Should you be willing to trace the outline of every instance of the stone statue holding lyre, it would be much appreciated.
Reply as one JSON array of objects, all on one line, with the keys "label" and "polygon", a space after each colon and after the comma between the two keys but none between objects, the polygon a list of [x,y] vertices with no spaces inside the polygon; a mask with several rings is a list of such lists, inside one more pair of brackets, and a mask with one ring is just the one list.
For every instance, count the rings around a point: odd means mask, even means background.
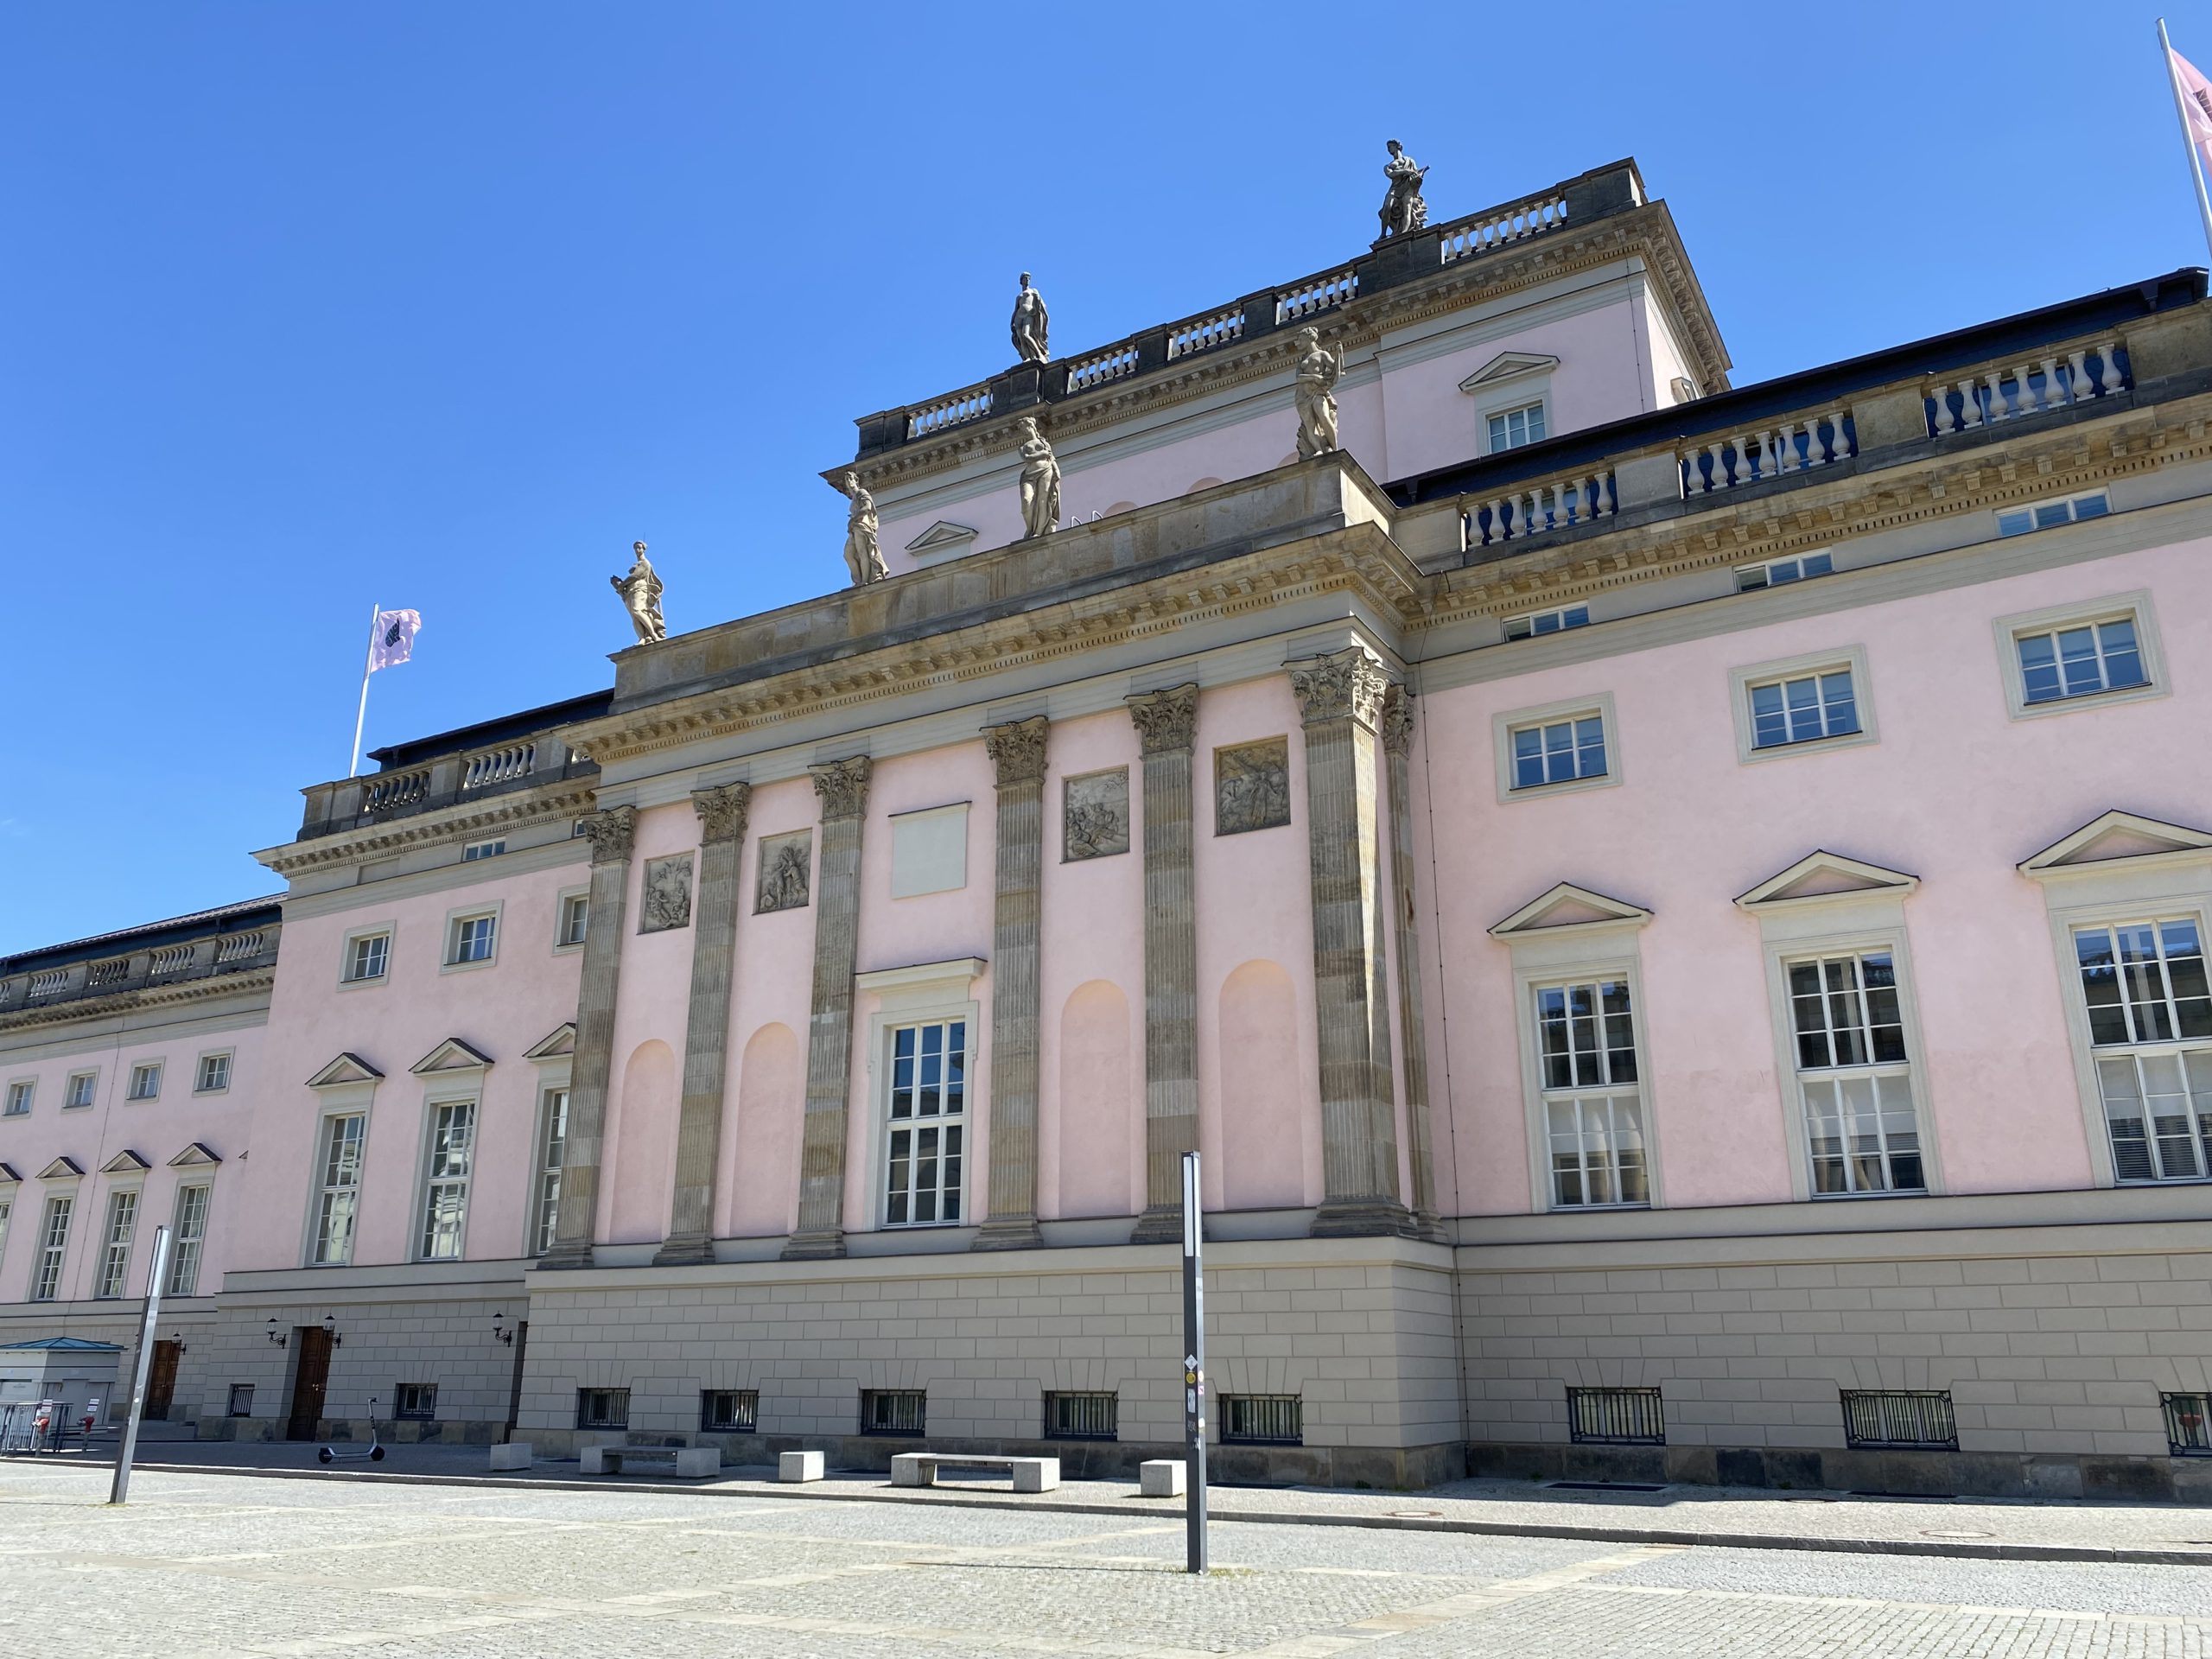
[{"label": "stone statue holding lyre", "polygon": [[626,577],[612,575],[609,582],[620,596],[640,644],[660,642],[665,639],[665,625],[660,601],[664,587],[646,556],[646,543],[641,540],[633,543],[634,562]]},{"label": "stone statue holding lyre", "polygon": [[1376,246],[1394,236],[1402,236],[1426,226],[1427,207],[1421,192],[1427,170],[1404,152],[1402,143],[1393,137],[1386,144],[1390,158],[1384,169],[1388,187],[1385,200],[1378,213],[1382,230]]},{"label": "stone statue holding lyre", "polygon": [[1342,346],[1332,350],[1321,345],[1318,328],[1309,326],[1298,330],[1299,351],[1294,367],[1294,400],[1298,420],[1297,448],[1300,459],[1306,461],[1340,448],[1338,408],[1333,393],[1344,369]]}]

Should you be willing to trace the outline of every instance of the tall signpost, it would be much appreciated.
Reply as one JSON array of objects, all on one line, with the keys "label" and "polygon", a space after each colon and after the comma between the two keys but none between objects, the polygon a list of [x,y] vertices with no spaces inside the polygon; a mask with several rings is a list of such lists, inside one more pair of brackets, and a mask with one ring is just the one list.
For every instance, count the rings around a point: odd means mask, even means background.
[{"label": "tall signpost", "polygon": [[1205,1433],[1206,1388],[1205,1369],[1199,1155],[1195,1150],[1182,1155],[1183,1204],[1183,1292],[1185,1358],[1184,1370],[1185,1440],[1188,1450],[1186,1488],[1186,1572],[1198,1575],[1207,1571],[1207,1484]]},{"label": "tall signpost", "polygon": [[146,1395],[160,1311],[162,1288],[166,1277],[171,1236],[168,1226],[158,1226],[155,1234],[140,1338],[136,1357],[134,1379],[127,1415],[111,1484],[110,1505],[125,1503],[143,1408]]}]

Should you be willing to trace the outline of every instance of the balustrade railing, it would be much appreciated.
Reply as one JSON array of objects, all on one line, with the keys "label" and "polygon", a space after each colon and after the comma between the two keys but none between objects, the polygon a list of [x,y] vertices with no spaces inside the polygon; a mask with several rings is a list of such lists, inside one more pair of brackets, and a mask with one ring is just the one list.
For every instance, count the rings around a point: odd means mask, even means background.
[{"label": "balustrade railing", "polygon": [[362,807],[363,811],[370,814],[394,810],[419,803],[429,793],[429,774],[426,768],[388,776],[378,776],[371,781],[365,793]]},{"label": "balustrade railing", "polygon": [[130,958],[124,957],[91,963],[87,970],[86,988],[95,990],[112,988],[125,981],[129,976]]},{"label": "balustrade railing", "polygon": [[1345,304],[1357,296],[1358,278],[1357,270],[1349,267],[1313,279],[1277,294],[1275,319],[1279,324],[1293,321]]},{"label": "balustrade railing", "polygon": [[1564,226],[1567,215],[1565,194],[1555,192],[1440,227],[1441,263],[1448,264]]},{"label": "balustrade railing", "polygon": [[1856,456],[1855,425],[1848,415],[1829,412],[1691,445],[1678,454],[1685,497],[1735,487],[1794,473],[1801,473]]},{"label": "balustrade railing", "polygon": [[474,755],[467,760],[461,785],[463,792],[481,789],[526,775],[532,768],[536,747],[534,739]]},{"label": "balustrade railing", "polygon": [[1534,537],[1611,517],[1617,509],[1612,468],[1609,467],[1494,498],[1466,509],[1465,515],[1465,542],[1471,548]]},{"label": "balustrade railing", "polygon": [[1166,347],[1166,359],[1173,360],[1207,350],[1243,336],[1245,319],[1242,306],[1173,326],[1169,332]]},{"label": "balustrade railing", "polygon": [[216,950],[214,961],[219,967],[252,958],[264,951],[267,930],[257,930],[251,932],[231,935],[223,938]]},{"label": "balustrade railing", "polygon": [[29,976],[26,994],[29,998],[34,1000],[56,995],[69,988],[70,970],[65,968],[35,973]]},{"label": "balustrade railing", "polygon": [[907,436],[911,439],[930,435],[988,416],[994,402],[988,385],[970,388],[915,410],[909,416]]},{"label": "balustrade railing", "polygon": [[1929,436],[1940,437],[2114,394],[2132,385],[2121,346],[2106,340],[2092,346],[2037,355],[2015,365],[2002,365],[1953,378],[1946,376],[1931,381],[1923,397]]},{"label": "balustrade railing", "polygon": [[160,976],[183,970],[193,965],[196,947],[191,944],[182,944],[156,949],[149,954],[149,976]]},{"label": "balustrade railing", "polygon": [[1125,343],[1114,348],[1069,362],[1066,372],[1066,386],[1069,393],[1088,390],[1135,373],[1139,359],[1135,344]]}]

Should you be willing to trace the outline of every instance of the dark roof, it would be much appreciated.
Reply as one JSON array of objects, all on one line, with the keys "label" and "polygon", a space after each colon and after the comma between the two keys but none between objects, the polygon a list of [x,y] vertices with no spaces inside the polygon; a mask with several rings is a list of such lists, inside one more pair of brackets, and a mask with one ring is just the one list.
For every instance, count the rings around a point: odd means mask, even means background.
[{"label": "dark roof", "polygon": [[370,751],[370,757],[387,771],[414,766],[425,760],[465,749],[480,748],[605,715],[613,702],[613,689],[603,690]]},{"label": "dark roof", "polygon": [[150,949],[213,935],[246,931],[282,920],[279,894],[227,905],[47,947],[39,947],[0,957],[0,976],[10,976],[30,968],[50,968],[123,953],[123,947]]}]

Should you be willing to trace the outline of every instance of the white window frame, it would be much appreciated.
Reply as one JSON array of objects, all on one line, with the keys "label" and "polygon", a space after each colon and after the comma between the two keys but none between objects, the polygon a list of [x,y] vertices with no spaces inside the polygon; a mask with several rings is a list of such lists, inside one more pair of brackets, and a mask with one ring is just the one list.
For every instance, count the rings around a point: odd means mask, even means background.
[{"label": "white window frame", "polygon": [[[497,964],[503,931],[503,902],[456,907],[447,912],[442,928],[441,974],[471,971],[491,968]],[[488,918],[492,925],[490,953],[482,958],[464,961],[456,959],[462,924]]]},{"label": "white window frame", "polygon": [[[197,1280],[204,1250],[208,1219],[212,1211],[212,1180],[190,1180],[178,1185],[173,1207],[172,1236],[173,1247],[168,1263],[168,1281],[163,1287],[164,1296],[189,1297],[197,1294]],[[191,1198],[196,1193],[200,1198],[196,1224],[190,1225]]]},{"label": "white window frame", "polygon": [[[985,967],[981,959],[967,958],[855,976],[855,992],[878,1000],[868,1025],[869,1118],[866,1161],[870,1225],[884,1232],[926,1234],[979,1224],[976,1205],[978,1184],[976,1093],[981,1084],[982,1037],[980,1001],[973,995],[973,981]],[[962,1116],[961,1217],[957,1222],[889,1223],[887,1219],[891,1131],[892,1034],[899,1028],[945,1021],[965,1021],[965,1088]]]},{"label": "white window frame", "polygon": [[[1534,611],[1516,613],[1500,619],[1503,638],[1510,644],[1527,639],[1554,638],[1591,626],[1590,607],[1586,602],[1578,602]],[[1554,616],[1560,620],[1558,627],[1538,632],[1534,626],[1539,619]],[[1528,631],[1518,634],[1512,631],[1516,624],[1528,624]],[[1580,621],[1568,620],[1578,611],[1582,615]]]},{"label": "white window frame", "polygon": [[[2108,490],[2102,487],[2042,498],[1994,510],[1993,518],[1998,537],[2007,539],[2086,520],[2110,517],[2113,511]],[[2044,510],[2062,506],[2065,511],[2064,518],[2047,525],[2033,522]],[[2030,523],[2007,529],[2005,520],[2024,513]],[[2101,501],[2101,510],[2086,514],[2080,511],[2082,502]]]},{"label": "white window frame", "polygon": [[502,836],[465,843],[462,849],[461,862],[476,861],[504,855],[507,849],[506,839]]},{"label": "white window frame", "polygon": [[[1904,934],[1903,931],[1805,939],[1771,952],[1770,971],[1778,978],[1783,1056],[1789,1066],[1784,1085],[1786,1117],[1796,1133],[1796,1161],[1802,1162],[1807,1198],[1821,1201],[1924,1196],[1932,1190],[1933,1136],[1920,1085],[1924,1065]],[[1821,1192],[1810,1135],[1811,1116],[1806,1098],[1808,1084],[1829,1082],[1839,1087],[1847,1077],[1898,1077],[1904,1082],[1912,1112],[1922,1182],[1918,1186],[1851,1187],[1837,1192]],[[1858,993],[1864,1006],[1864,959],[1886,956],[1892,969],[1904,1059],[1810,1068],[1802,1064],[1791,969],[1807,963],[1826,963],[1848,957],[1863,980]],[[1885,1130],[1882,1161],[1886,1176],[1891,1155]],[[1847,1184],[1853,1160],[1847,1147],[1844,1158]]]},{"label": "white window frame", "polygon": [[[1619,729],[1612,693],[1606,691],[1548,704],[1500,712],[1492,717],[1497,797],[1501,804],[1549,798],[1585,790],[1619,785],[1625,777]],[[1516,788],[1514,785],[1514,733],[1534,726],[1552,724],[1595,715],[1603,721],[1607,766],[1605,773]]]},{"label": "white window frame", "polygon": [[0,1101],[0,1116],[16,1117],[30,1116],[35,1104],[37,1078],[12,1078],[7,1083],[5,1098]]},{"label": "white window frame", "polygon": [[[339,967],[338,984],[340,990],[356,990],[385,985],[391,981],[397,930],[396,922],[387,921],[351,928],[344,936]],[[380,937],[386,940],[382,972],[372,977],[354,977],[352,971],[359,942]]]},{"label": "white window frame", "polygon": [[[420,1262],[466,1260],[470,1200],[480,1157],[482,1075],[480,1069],[470,1068],[467,1086],[449,1085],[425,1092],[410,1240],[410,1260]],[[466,1113],[460,1174],[439,1173],[439,1126],[449,1115]],[[447,1188],[457,1192],[453,1249],[448,1252],[431,1252],[435,1195]]]},{"label": "white window frame", "polygon": [[[1871,680],[1864,646],[1854,644],[1827,652],[1809,653],[1731,669],[1730,687],[1738,762],[1745,765],[1878,742],[1878,737],[1872,697]],[[1858,731],[1762,747],[1757,745],[1752,696],[1754,688],[1778,682],[1832,673],[1841,671],[1850,673]]]},{"label": "white window frame", "polygon": [[[2031,719],[2166,696],[2171,690],[2151,593],[2144,588],[1997,618],[1993,624],[2008,713],[2012,720]],[[2023,636],[2122,620],[2133,620],[2145,681],[2144,685],[2106,690],[2031,703],[2027,700],[2018,641]]]},{"label": "white window frame", "polygon": [[[164,1060],[135,1061],[130,1067],[126,1090],[126,1103],[134,1103],[159,1100],[165,1067]],[[150,1075],[151,1088],[141,1090],[140,1082]]]},{"label": "white window frame", "polygon": [[[573,1127],[566,1115],[572,1103],[569,1081],[565,1065],[557,1081],[542,1072],[537,1090],[537,1121],[534,1135],[531,1184],[524,1211],[525,1235],[524,1255],[535,1258],[550,1251],[556,1240],[562,1170],[558,1160],[564,1150],[567,1134]],[[552,1133],[557,1099],[565,1132],[556,1139]]]},{"label": "white window frame", "polygon": [[[92,1298],[103,1300],[120,1300],[127,1294],[129,1269],[143,1194],[138,1183],[110,1186],[103,1221]],[[121,1237],[116,1236],[120,1225]]]},{"label": "white window frame", "polygon": [[[196,1096],[217,1095],[228,1093],[234,1080],[236,1050],[228,1047],[200,1052],[194,1060],[193,1093]],[[219,1060],[222,1064],[222,1076],[219,1084],[205,1086],[207,1068],[209,1061]]]},{"label": "white window frame", "polygon": [[[317,1120],[302,1264],[311,1268],[340,1268],[351,1266],[358,1244],[362,1211],[361,1196],[365,1187],[370,1122],[369,1103],[365,1093],[355,1103],[327,1103]],[[361,1125],[352,1184],[333,1184],[328,1179],[334,1124],[346,1119],[358,1119]],[[331,1195],[347,1192],[352,1192],[352,1221],[342,1253],[328,1260],[321,1259],[324,1215]]]},{"label": "white window frame", "polygon": [[[65,1079],[61,1109],[66,1112],[92,1109],[99,1104],[99,1071],[96,1068],[79,1070],[67,1073]],[[87,1086],[81,1091],[88,1097],[81,1101],[75,1100],[80,1082]]]},{"label": "white window frame", "polygon": [[[1640,986],[1624,962],[1615,967],[1576,968],[1533,975],[1517,987],[1529,1004],[1526,1019],[1540,1115],[1532,1132],[1542,1136],[1543,1209],[1551,1213],[1649,1208],[1649,1113],[1643,1093],[1649,1066],[1643,1040]],[[1552,1141],[1553,1109],[1570,1103],[1580,1109],[1582,1100],[1592,1096],[1617,1096],[1625,1093],[1634,1094],[1639,1139],[1643,1142],[1645,1198],[1571,1202],[1559,1198]],[[1553,1086],[1547,1075],[1541,998],[1548,993],[1588,987],[1601,998],[1605,985],[1616,982],[1627,987],[1632,1052],[1637,1076],[1625,1084],[1617,1081]],[[1605,1054],[1602,1000],[1598,1007],[1599,1054]],[[1618,1165],[1613,1178],[1619,1191]],[[1586,1162],[1584,1190],[1587,1191]]]},{"label": "white window frame", "polygon": [[0,1265],[4,1265],[6,1249],[16,1198],[16,1189],[13,1184],[0,1191]]},{"label": "white window frame", "polygon": [[[2159,1189],[2212,1183],[2212,1161],[2196,1175],[2124,1179],[2119,1175],[2098,1062],[2123,1058],[2140,1058],[2160,1052],[2212,1052],[2212,1039],[2176,1037],[2171,1039],[2096,1045],[2080,974],[2075,936],[2085,930],[2186,919],[2196,926],[2201,945],[2212,949],[2212,902],[2198,893],[2164,900],[2146,896],[2133,904],[2090,903],[2053,911],[2055,943],[2061,946],[2069,1027],[2078,1058],[2086,1055],[2083,1082],[2085,1111],[2090,1112],[2091,1145],[2101,1185]],[[2145,1147],[2154,1160],[2158,1156],[2154,1144]],[[2146,1123],[2146,1141],[2157,1140]],[[2211,1152],[2199,1142],[2200,1156]]]},{"label": "white window frame", "polygon": [[[54,1302],[60,1300],[78,1193],[74,1191],[45,1192],[27,1298],[30,1302]],[[57,1211],[60,1223],[59,1237],[55,1238]]]},{"label": "white window frame", "polygon": [[[1736,567],[1733,573],[1736,593],[1764,591],[1773,588],[1793,586],[1834,574],[1834,554],[1831,549],[1815,549],[1799,554]],[[1827,569],[1807,573],[1802,566],[1815,559],[1827,561]],[[1774,572],[1784,567],[1796,567],[1797,574],[1777,580]],[[1745,581],[1754,575],[1758,580]]]},{"label": "white window frame", "polygon": [[[1501,397],[1478,400],[1477,416],[1483,455],[1501,454],[1544,442],[1554,435],[1548,385],[1531,386],[1523,384]],[[1544,429],[1541,435],[1523,438],[1518,444],[1510,440],[1502,446],[1492,441],[1491,422],[1505,420],[1510,427],[1512,416],[1525,416],[1533,410]]]},{"label": "white window frame", "polygon": [[[588,885],[562,889],[556,895],[553,943],[553,954],[564,955],[582,951],[588,936],[590,890]],[[580,903],[584,908],[584,929],[573,942],[566,938],[571,910]]]}]

